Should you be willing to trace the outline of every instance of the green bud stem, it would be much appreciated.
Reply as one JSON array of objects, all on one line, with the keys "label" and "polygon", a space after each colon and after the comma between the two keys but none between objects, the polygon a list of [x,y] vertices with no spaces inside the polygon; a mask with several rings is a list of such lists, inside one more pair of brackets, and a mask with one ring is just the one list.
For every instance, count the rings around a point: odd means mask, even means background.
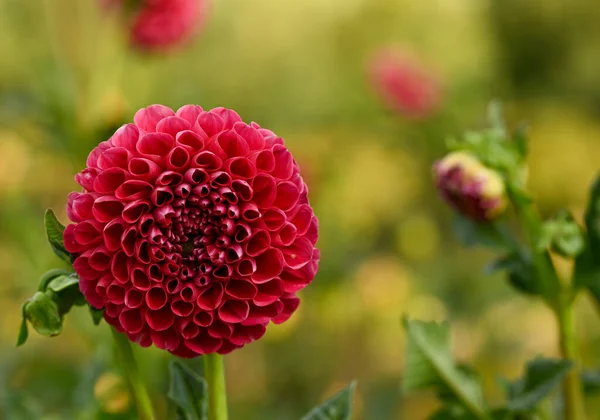
[{"label": "green bud stem", "polygon": [[223,356],[216,353],[201,356],[204,360],[204,373],[208,386],[208,420],[227,420],[228,416],[227,407],[224,369]]},{"label": "green bud stem", "polygon": [[154,420],[155,418],[150,398],[140,375],[133,353],[131,344],[127,336],[120,333],[111,327],[117,351],[117,355],[129,386],[130,391],[133,397],[138,413],[139,420]]},{"label": "green bud stem", "polygon": [[552,309],[556,316],[559,331],[560,349],[562,358],[573,362],[575,367],[566,375],[562,385],[564,398],[564,420],[585,420],[582,392],[579,380],[579,368],[577,344],[573,322],[573,301],[576,293],[571,285],[562,285],[553,267],[549,252],[545,250],[541,252],[536,248],[542,234],[542,222],[539,215],[531,203],[524,203],[517,199],[513,199],[517,214],[521,221],[531,249],[534,267],[542,284],[544,300]]}]

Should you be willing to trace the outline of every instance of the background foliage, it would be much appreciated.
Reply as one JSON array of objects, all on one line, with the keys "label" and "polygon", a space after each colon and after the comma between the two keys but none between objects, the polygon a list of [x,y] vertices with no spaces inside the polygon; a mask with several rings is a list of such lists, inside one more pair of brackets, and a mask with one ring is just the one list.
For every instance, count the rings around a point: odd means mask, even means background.
[{"label": "background foliage", "polygon": [[[22,301],[34,291],[40,274],[58,263],[44,239],[43,210],[52,206],[64,223],[66,195],[77,187],[72,176],[83,167],[87,152],[145,105],[160,102],[175,108],[186,103],[229,107],[282,135],[299,162],[311,190],[311,200],[320,219],[321,269],[313,284],[304,291],[300,310],[287,324],[271,327],[264,339],[226,357],[232,419],[295,419],[352,380],[357,378],[357,419],[422,419],[438,404],[433,393],[400,398],[405,336],[400,324],[403,313],[421,319],[451,321],[455,356],[473,361],[482,375],[489,400],[501,398],[494,383],[499,375],[519,376],[525,361],[538,354],[556,356],[556,333],[551,313],[515,294],[500,276],[483,277],[488,251],[461,248],[452,236],[450,211],[440,204],[432,187],[429,164],[443,153],[443,138],[483,124],[485,105],[493,96],[504,99],[511,126],[523,115],[531,126],[530,184],[546,215],[566,205],[579,220],[582,216],[588,187],[596,173],[600,151],[600,31],[597,25],[600,11],[592,0],[564,2],[501,0],[432,1],[386,0],[214,0],[206,28],[194,44],[168,55],[143,55],[126,49],[116,23],[100,13],[94,0],[0,0],[0,309],[0,419],[131,419],[133,407],[113,362],[108,328],[93,326],[85,309],[74,308],[59,339],[45,339],[32,334],[27,347],[15,350]],[[384,108],[369,86],[364,69],[374,51],[391,44],[405,46],[437,72],[446,88],[441,113],[424,122],[410,122]],[[137,353],[162,415],[166,417],[169,356],[153,348]],[[599,365],[600,331],[592,303],[580,305],[577,316],[585,365]],[[33,418],[24,409],[45,413]],[[558,260],[560,270],[570,266]]]}]

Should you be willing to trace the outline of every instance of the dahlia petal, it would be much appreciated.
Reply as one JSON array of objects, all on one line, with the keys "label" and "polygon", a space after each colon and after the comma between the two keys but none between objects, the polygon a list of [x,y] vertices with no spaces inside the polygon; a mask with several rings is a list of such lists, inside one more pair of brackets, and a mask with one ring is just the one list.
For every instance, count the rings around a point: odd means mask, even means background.
[{"label": "dahlia petal", "polygon": [[162,287],[157,286],[155,287],[151,287],[147,292],[145,297],[145,301],[148,308],[152,310],[158,310],[164,307],[167,303],[168,299],[166,294]]},{"label": "dahlia petal", "polygon": [[195,185],[201,184],[205,184],[209,181],[209,176],[206,170],[199,168],[190,168],[185,172],[184,176],[184,180],[190,184]]},{"label": "dahlia petal", "polygon": [[255,272],[256,272],[257,267],[256,262],[254,259],[250,258],[244,258],[237,264],[236,268],[236,272],[238,275],[246,277],[246,276],[250,276]]},{"label": "dahlia petal", "polygon": [[150,200],[154,206],[158,207],[173,203],[175,197],[173,192],[170,187],[156,187],[151,193]]},{"label": "dahlia petal", "polygon": [[151,160],[146,158],[132,158],[128,165],[128,171],[134,178],[149,182],[153,182],[159,174],[160,174],[161,170],[160,166]]},{"label": "dahlia petal", "polygon": [[271,243],[271,238],[268,232],[264,230],[255,230],[254,233],[250,239],[246,244],[246,255],[251,257],[255,257],[263,253],[270,247]]},{"label": "dahlia petal", "polygon": [[[96,281],[86,279],[84,275],[84,277],[80,277],[79,287],[81,291],[84,295],[88,303],[96,309],[100,309],[104,307],[104,299],[98,295],[95,289]],[[74,263],[75,270],[82,267],[77,265],[77,269]],[[79,257],[76,261],[80,259]]]},{"label": "dahlia petal", "polygon": [[216,171],[222,167],[222,159],[212,152],[208,151],[202,151],[192,157],[192,166],[195,167],[202,168],[208,171]]},{"label": "dahlia petal", "polygon": [[126,291],[124,300],[125,306],[132,309],[139,308],[145,300],[145,292],[139,290],[134,288],[132,288]]},{"label": "dahlia petal", "polygon": [[235,233],[234,240],[239,243],[243,243],[249,239],[251,235],[252,231],[249,225],[245,223],[241,222],[236,225],[235,229]]},{"label": "dahlia petal", "polygon": [[253,201],[261,208],[268,208],[272,206],[277,196],[277,188],[275,179],[271,176],[267,174],[258,174],[253,180],[252,184],[253,192]]},{"label": "dahlia petal", "polygon": [[193,131],[189,130],[179,132],[175,137],[176,139],[176,144],[181,147],[188,151],[190,155],[194,155],[198,153],[203,148],[208,137],[199,134]]},{"label": "dahlia petal", "polygon": [[113,255],[111,263],[111,272],[115,280],[123,284],[128,282],[129,278],[129,272],[127,262],[128,264],[128,259],[126,255],[123,251],[119,251]]},{"label": "dahlia petal", "polygon": [[160,186],[167,186],[174,187],[180,184],[183,180],[183,175],[177,172],[171,171],[165,171],[158,176],[156,180],[156,184]]},{"label": "dahlia petal", "polygon": [[270,248],[257,257],[255,259],[257,267],[255,273],[253,273],[251,277],[253,282],[257,284],[263,283],[277,277],[283,271],[284,263],[284,259],[280,250],[274,248]]},{"label": "dahlia petal", "polygon": [[252,299],[256,296],[258,291],[257,286],[250,282],[245,280],[237,279],[231,279],[227,284],[225,288],[225,292],[227,295],[237,299],[245,300]]},{"label": "dahlia petal", "polygon": [[97,295],[102,298],[106,298],[107,294],[107,288],[112,284],[113,280],[112,276],[110,274],[106,274],[100,278],[96,284],[95,289]]},{"label": "dahlia petal", "polygon": [[232,343],[232,342],[228,340],[224,340],[221,346],[217,351],[218,354],[224,355],[229,353],[236,349],[240,348],[243,346],[241,345],[236,345]]},{"label": "dahlia petal", "polygon": [[316,245],[316,243],[318,239],[318,227],[319,227],[317,218],[313,216],[311,220],[311,222],[307,231],[305,235],[303,236],[305,237],[314,245],[312,246]]},{"label": "dahlia petal", "polygon": [[135,125],[140,128],[144,131],[149,133],[151,132],[155,132],[157,124],[164,118],[176,115],[171,109],[165,106],[161,105],[151,105],[151,106],[141,109],[135,114],[134,119]]},{"label": "dahlia petal", "polygon": [[116,189],[115,194],[116,198],[125,201],[133,201],[148,198],[151,193],[153,188],[152,185],[147,182],[140,180],[127,180]]},{"label": "dahlia petal", "polygon": [[115,167],[123,169],[127,169],[130,156],[130,152],[126,149],[122,147],[112,147],[103,152],[99,157],[97,164],[99,169],[105,170]]},{"label": "dahlia petal", "polygon": [[106,290],[106,297],[113,303],[120,305],[124,303],[125,291],[121,285],[115,283],[111,283]]},{"label": "dahlia petal", "polygon": [[92,209],[94,201],[94,197],[90,193],[85,193],[71,192],[68,197],[67,214],[70,220],[74,222],[81,222],[85,220],[93,218],[93,214]]},{"label": "dahlia petal", "polygon": [[189,130],[191,126],[190,122],[183,118],[176,116],[173,116],[164,118],[157,123],[156,127],[156,131],[168,134],[175,138],[180,131]]},{"label": "dahlia petal", "polygon": [[125,124],[119,128],[111,138],[109,142],[115,147],[120,147],[125,149],[131,152],[136,152],[136,148],[140,135],[139,130],[135,124]]},{"label": "dahlia petal", "polygon": [[[171,309],[176,316],[181,317],[188,317],[192,314],[194,310],[194,306],[192,303],[181,300],[172,300],[170,306],[171,304]],[[191,338],[190,336],[185,338]]]},{"label": "dahlia petal", "polygon": [[197,105],[185,105],[177,110],[176,115],[188,121],[192,125],[195,123],[199,115],[203,110],[201,106]]},{"label": "dahlia petal", "polygon": [[74,231],[77,225],[71,224],[65,227],[65,231],[63,235],[65,249],[71,253],[79,253],[88,248],[76,241]]},{"label": "dahlia petal", "polygon": [[[297,237],[297,231],[296,227],[292,223],[286,222],[284,226],[278,231],[273,239],[273,243],[275,243],[279,246],[281,245],[286,246],[290,246],[294,242]],[[312,244],[311,247],[312,250]]]},{"label": "dahlia petal", "polygon": [[246,156],[250,150],[248,144],[245,139],[232,130],[227,130],[219,134],[216,140],[219,146],[223,151],[229,158]]},{"label": "dahlia petal", "polygon": [[282,180],[288,180],[292,176],[294,168],[293,158],[289,150],[282,145],[276,145],[272,148],[275,160],[275,168],[271,172],[272,175]]},{"label": "dahlia petal", "polygon": [[136,200],[129,203],[123,208],[122,213],[122,217],[125,222],[133,224],[137,222],[144,214],[150,210],[151,206],[150,202],[146,200]]},{"label": "dahlia petal", "polygon": [[103,245],[91,251],[88,262],[91,268],[100,272],[103,272],[109,269],[112,259],[112,255]]},{"label": "dahlia petal", "polygon": [[97,168],[97,163],[98,159],[102,153],[110,147],[109,141],[105,141],[100,143],[97,147],[92,150],[88,156],[86,163],[86,166],[89,167],[93,168]]},{"label": "dahlia petal", "polygon": [[240,121],[235,123],[233,127],[237,134],[244,138],[247,143],[250,150],[259,150],[264,148],[265,142],[263,137],[257,129]]},{"label": "dahlia petal", "polygon": [[251,305],[250,308],[249,313],[247,317],[242,323],[247,326],[252,325],[257,325],[266,324],[276,317],[281,313],[284,308],[284,304],[278,300],[265,306],[259,306]]},{"label": "dahlia petal", "polygon": [[224,290],[222,285],[218,283],[210,285],[206,288],[200,292],[197,302],[198,307],[206,311],[216,309],[221,303],[224,294]]},{"label": "dahlia petal", "polygon": [[302,267],[312,260],[313,250],[313,244],[307,239],[303,237],[298,237],[291,245],[282,249],[283,254],[286,264],[293,269],[298,269]]},{"label": "dahlia petal", "polygon": [[202,332],[192,339],[184,341],[186,347],[198,354],[209,354],[214,352],[222,346],[222,340],[217,338],[212,337],[206,332],[200,331]]},{"label": "dahlia petal", "polygon": [[181,289],[180,293],[181,299],[185,302],[194,302],[198,297],[200,293],[200,291],[192,282]]},{"label": "dahlia petal", "polygon": [[167,168],[170,170],[180,172],[184,172],[188,166],[190,162],[190,155],[188,151],[184,148],[179,145],[171,150],[167,156],[166,160]]},{"label": "dahlia petal", "polygon": [[286,217],[285,213],[281,210],[277,208],[271,208],[266,210],[263,214],[262,220],[263,220],[266,226],[269,231],[277,231],[283,227],[286,223]]},{"label": "dahlia petal", "polygon": [[271,173],[275,168],[275,156],[272,150],[259,150],[248,157],[255,165],[258,171],[261,172]]},{"label": "dahlia petal", "polygon": [[155,224],[154,218],[149,214],[144,214],[138,221],[138,230],[140,235],[144,237],[148,235],[150,231]]},{"label": "dahlia petal", "polygon": [[75,176],[75,181],[80,185],[87,191],[93,191],[94,189],[93,185],[97,176],[99,171],[94,168],[86,168]]},{"label": "dahlia petal", "polygon": [[309,228],[313,217],[313,213],[310,207],[306,204],[301,204],[298,208],[294,216],[291,221],[296,227],[298,236],[302,236],[305,235]]},{"label": "dahlia petal", "polygon": [[216,319],[208,328],[208,333],[211,337],[225,339],[229,338],[232,335],[234,327],[232,325],[222,322]]},{"label": "dahlia petal", "polygon": [[151,286],[151,282],[148,276],[145,272],[141,267],[135,267],[131,272],[131,280],[134,287],[141,291],[148,291]]},{"label": "dahlia petal", "polygon": [[258,285],[257,288],[257,294],[252,298],[252,302],[257,306],[265,306],[270,304],[280,299],[280,298],[284,293],[284,284],[282,280],[278,278],[269,281]]},{"label": "dahlia petal", "polygon": [[274,202],[274,206],[284,211],[291,210],[298,201],[300,195],[296,185],[289,181],[285,181],[278,184],[277,187],[276,198]]},{"label": "dahlia petal", "polygon": [[174,139],[171,135],[164,133],[149,133],[142,136],[137,144],[137,150],[142,156],[159,164],[164,161],[165,157],[174,146]]},{"label": "dahlia petal", "polygon": [[209,311],[202,311],[202,310],[194,313],[193,320],[193,322],[197,325],[201,327],[207,327],[213,323],[214,317],[213,312]]},{"label": "dahlia petal", "polygon": [[244,321],[248,316],[250,308],[248,303],[245,301],[233,300],[229,300],[224,303],[217,311],[219,318],[223,321],[227,323],[238,323]]},{"label": "dahlia petal", "polygon": [[288,320],[298,307],[300,303],[300,299],[296,296],[291,294],[281,299],[281,301],[284,305],[283,309],[279,315],[272,320],[276,324],[280,324]]},{"label": "dahlia petal", "polygon": [[211,137],[223,131],[225,124],[224,120],[220,116],[215,113],[209,112],[203,112],[198,116],[197,121],[204,132],[210,137]]},{"label": "dahlia petal", "polygon": [[133,333],[127,333],[127,334],[129,338],[132,342],[136,343],[142,347],[148,347],[152,345],[152,339],[150,333],[150,332],[147,328],[143,328],[139,333],[131,334]]},{"label": "dahlia petal", "polygon": [[162,331],[166,330],[172,326],[175,320],[175,314],[169,309],[171,308],[166,306],[159,310],[150,310],[146,311],[145,315],[145,319],[151,329],[155,331]]},{"label": "dahlia petal", "polygon": [[280,278],[283,280],[284,286],[285,293],[295,293],[305,288],[313,279],[316,273],[317,263],[312,262],[297,270],[287,268],[280,274]]},{"label": "dahlia petal", "polygon": [[87,221],[74,225],[73,232],[74,236],[74,240],[79,244],[88,247],[98,244],[102,242],[101,230],[98,225],[98,224],[92,221]]},{"label": "dahlia petal", "polygon": [[119,322],[125,331],[130,334],[136,334],[143,330],[144,324],[144,316],[140,310],[136,309],[128,309],[123,311],[118,315]]},{"label": "dahlia petal", "polygon": [[239,157],[235,157],[228,160],[224,163],[225,170],[230,173],[231,173],[233,178],[240,179],[250,179],[255,176],[257,171],[255,165],[246,157],[241,156]]},{"label": "dahlia petal", "polygon": [[99,193],[106,194],[114,192],[118,187],[126,181],[127,177],[126,173],[123,169],[114,167],[105,170],[99,173],[98,174],[94,181],[93,188],[94,191]]},{"label": "dahlia petal", "polygon": [[236,345],[244,345],[259,339],[265,334],[266,330],[266,325],[253,325],[247,326],[240,324],[235,324],[234,332],[233,333],[229,340]]},{"label": "dahlia petal", "polygon": [[153,342],[158,348],[169,351],[172,351],[178,348],[180,341],[180,337],[174,329],[168,329],[163,331],[151,331],[150,334]]},{"label": "dahlia petal", "polygon": [[151,261],[149,250],[149,242],[146,240],[141,240],[136,243],[135,249],[135,253],[137,260],[143,264],[149,264]]},{"label": "dahlia petal", "polygon": [[212,114],[215,114],[222,118],[224,122],[224,128],[229,129],[233,128],[235,124],[242,121],[241,117],[234,111],[230,109],[227,109],[223,107],[217,107],[208,111]]},{"label": "dahlia petal", "polygon": [[232,180],[230,175],[226,172],[222,171],[218,171],[213,173],[210,177],[210,185],[214,188],[216,188],[230,185]]},{"label": "dahlia petal", "polygon": [[261,217],[261,213],[255,203],[247,202],[247,203],[243,203],[241,207],[241,214],[243,219],[247,222],[252,222],[257,220]]},{"label": "dahlia petal", "polygon": [[179,322],[179,330],[182,337],[186,340],[192,339],[198,335],[201,329],[195,324],[189,320],[184,319]]}]

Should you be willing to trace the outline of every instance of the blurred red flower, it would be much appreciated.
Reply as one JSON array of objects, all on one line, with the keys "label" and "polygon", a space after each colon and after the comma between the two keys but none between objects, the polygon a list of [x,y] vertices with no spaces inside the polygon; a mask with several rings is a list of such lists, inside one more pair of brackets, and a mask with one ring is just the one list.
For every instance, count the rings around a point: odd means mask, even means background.
[{"label": "blurred red flower", "polygon": [[315,246],[318,234],[318,222],[308,202],[307,189],[295,161],[281,138],[255,123],[247,124],[232,110],[217,108],[206,112],[199,106],[187,105],[175,112],[161,105],[154,105],[136,112],[133,124],[123,125],[109,140],[102,143],[89,154],[86,168],[75,177],[84,190],[70,194],[67,210],[72,222],[65,230],[65,246],[75,256],[74,267],[80,277],[80,289],[92,307],[103,308],[106,321],[144,347],[154,344],[179,356],[190,357],[213,352],[227,353],[261,337],[270,321],[281,323],[288,319],[300,303],[296,293],[314,280],[320,255]]},{"label": "blurred red flower", "polygon": [[437,111],[440,105],[442,96],[440,83],[435,76],[416,59],[404,51],[397,49],[386,49],[375,54],[369,64],[368,72],[372,86],[389,108],[397,111],[407,118],[416,119],[428,118]]},{"label": "blurred red flower", "polygon": [[187,41],[201,27],[206,15],[207,0],[137,0],[133,2],[126,0],[100,0],[108,8],[123,7],[128,17],[130,38],[133,45],[144,50],[166,50]]}]

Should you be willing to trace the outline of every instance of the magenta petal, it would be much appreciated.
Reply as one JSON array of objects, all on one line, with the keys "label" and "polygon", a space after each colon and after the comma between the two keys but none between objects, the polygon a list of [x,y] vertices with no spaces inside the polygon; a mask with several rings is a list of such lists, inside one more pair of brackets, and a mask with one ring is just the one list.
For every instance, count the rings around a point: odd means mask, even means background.
[{"label": "magenta petal", "polygon": [[161,105],[153,105],[146,108],[141,109],[135,114],[134,119],[135,124],[139,127],[146,132],[152,132],[156,131],[156,127],[159,121],[166,117],[174,116],[175,114],[171,109],[165,106]]}]

